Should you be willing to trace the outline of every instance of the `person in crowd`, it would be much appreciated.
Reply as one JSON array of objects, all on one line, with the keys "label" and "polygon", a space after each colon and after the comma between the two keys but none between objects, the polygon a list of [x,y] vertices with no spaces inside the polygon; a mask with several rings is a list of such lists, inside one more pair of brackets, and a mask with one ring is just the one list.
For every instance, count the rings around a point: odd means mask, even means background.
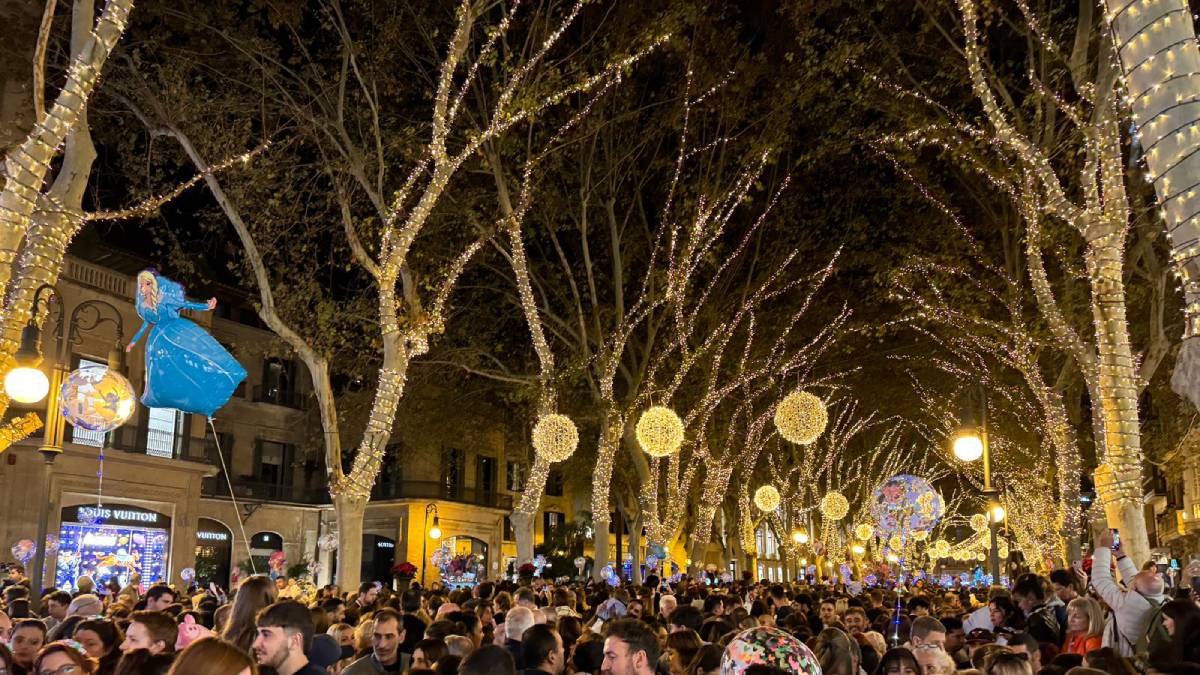
[{"label": "person in crowd", "polygon": [[144,610],[133,613],[123,641],[119,647],[123,654],[136,649],[146,649],[152,654],[173,653],[178,636],[178,626],[170,616],[162,612]]},{"label": "person in crowd", "polygon": [[1176,664],[1188,662],[1200,665],[1200,610],[1195,603],[1184,600],[1173,600],[1164,604],[1162,608],[1162,622],[1171,640],[1170,651],[1165,660],[1165,664]]},{"label": "person in crowd", "polygon": [[922,667],[910,649],[898,647],[887,651],[882,657],[874,675],[922,675]]},{"label": "person in crowd", "polygon": [[68,614],[68,608],[72,599],[70,594],[65,591],[57,590],[48,594],[43,598],[47,614],[45,621],[48,631],[52,630],[66,618]]},{"label": "person in crowd", "polygon": [[859,668],[859,661],[855,657],[850,638],[840,628],[826,627],[814,640],[812,649],[820,664],[822,675],[857,675]]},{"label": "person in crowd", "polygon": [[385,608],[375,612],[373,616],[373,626],[371,634],[371,652],[353,662],[343,671],[343,675],[368,675],[372,673],[383,673],[404,672],[408,670],[411,662],[410,655],[401,652],[400,647],[404,639],[405,631],[400,613],[392,608]]},{"label": "person in crowd", "polygon": [[697,651],[705,643],[695,631],[685,630],[669,634],[666,641],[663,656],[659,659],[665,662],[671,675],[677,675],[684,672]]},{"label": "person in crowd", "polygon": [[702,613],[699,608],[691,605],[683,605],[673,611],[668,622],[668,628],[669,632],[675,632],[689,629],[698,632],[702,625],[704,618]]},{"label": "person in crowd", "polygon": [[[646,623],[632,619],[618,619],[610,624],[606,630],[602,666],[603,671],[612,675],[650,675],[655,672],[660,653],[660,647],[657,639]],[[676,614],[684,608],[680,607]]]},{"label": "person in crowd", "polygon": [[1087,596],[1077,596],[1069,602],[1066,637],[1063,647],[1063,653],[1083,655],[1102,646],[1102,642],[1104,627],[1104,613],[1099,603],[1094,598]]},{"label": "person in crowd", "polygon": [[1019,654],[1010,652],[998,652],[990,656],[985,662],[984,671],[987,675],[1031,675],[1035,672],[1028,659]]},{"label": "person in crowd", "polygon": [[962,668],[969,663],[969,655],[966,648],[966,636],[964,632],[961,619],[957,617],[947,617],[940,620],[946,630],[943,648],[955,663],[956,668]]},{"label": "person in crowd", "polygon": [[169,675],[255,675],[259,672],[256,661],[232,644],[216,637],[203,637],[193,642],[181,652],[170,669]]},{"label": "person in crowd", "polygon": [[57,641],[45,645],[36,656],[31,673],[36,673],[40,675],[95,675],[98,663],[74,643],[66,641]]},{"label": "person in crowd", "polygon": [[504,647],[496,645],[487,645],[476,650],[462,660],[459,668],[458,675],[516,675],[516,671],[511,654]]},{"label": "person in crowd", "polygon": [[9,643],[12,653],[15,675],[27,675],[34,672],[34,662],[39,650],[44,646],[47,631],[43,622],[39,619],[23,618],[14,622]]},{"label": "person in crowd", "polygon": [[1025,625],[1024,616],[1008,594],[990,600],[988,605],[990,620],[993,626],[992,631],[998,633],[1002,632],[1011,633],[1024,631]]},{"label": "person in crowd", "polygon": [[159,583],[151,586],[147,591],[145,597],[147,611],[164,611],[176,601],[176,595],[169,585],[163,583]]},{"label": "person in crowd", "polygon": [[[1105,647],[1113,647],[1123,656],[1132,656],[1139,641],[1149,633],[1151,620],[1165,601],[1163,581],[1155,572],[1137,570],[1135,565],[1124,553],[1120,546],[1113,549],[1114,538],[1111,530],[1102,526],[1095,537],[1096,547],[1092,556],[1092,585],[1098,595],[1111,610],[1108,618],[1103,642]],[[1127,589],[1116,583],[1110,570],[1114,554],[1120,578],[1129,580]]]},{"label": "person in crowd", "polygon": [[519,605],[509,610],[505,616],[505,639],[504,646],[511,653],[516,669],[525,669],[522,641],[525,631],[535,624],[533,612],[524,606]]},{"label": "person in crowd", "polygon": [[675,610],[678,605],[677,598],[673,595],[668,594],[660,596],[659,600],[659,613],[662,618],[669,620],[671,613]]},{"label": "person in crowd", "polygon": [[1058,619],[1053,610],[1047,603],[1045,592],[1046,584],[1042,577],[1035,575],[1024,575],[1014,586],[1011,592],[1011,598],[1024,616],[1025,631],[1029,633],[1041,644],[1062,645],[1062,633]]},{"label": "person in crowd", "polygon": [[13,625],[13,621],[7,613],[0,609],[0,644],[6,644],[10,638]]},{"label": "person in crowd", "polygon": [[256,621],[257,634],[252,646],[257,664],[271,668],[279,675],[322,675],[322,669],[309,663],[307,653],[311,647],[314,630],[311,614],[304,605],[293,601],[280,601],[261,610]]},{"label": "person in crowd", "polygon": [[124,640],[124,635],[116,623],[109,619],[99,618],[82,621],[76,628],[73,635],[73,639],[82,645],[88,655],[98,661],[97,675],[112,675],[115,671],[121,655],[120,645]]},{"label": "person in crowd", "polygon": [[988,602],[972,612],[963,622],[964,631],[968,634],[975,629],[982,629],[993,633],[996,628],[991,617],[991,602],[1001,597],[1006,598],[1010,597],[1008,589],[997,585],[990,588],[988,594]]},{"label": "person in crowd", "polygon": [[249,654],[257,634],[256,618],[260,611],[275,602],[277,595],[276,588],[268,576],[253,576],[244,581],[238,589],[228,621],[221,632],[221,637]]},{"label": "person in crowd", "polygon": [[136,649],[123,654],[119,662],[115,675],[166,675],[173,665],[175,657],[175,653],[166,653],[152,654],[148,649]]},{"label": "person in crowd", "polygon": [[553,628],[543,624],[538,624],[526,630],[522,638],[522,656],[527,666],[522,672],[526,675],[560,675],[564,672],[565,664],[565,654],[561,638]]},{"label": "person in crowd", "polygon": [[0,641],[0,674],[9,675],[16,672],[11,651],[9,650],[4,641]]},{"label": "person in crowd", "polygon": [[345,614],[345,620],[349,623],[357,623],[360,618],[374,610],[379,593],[380,588],[375,582],[367,581],[360,584],[358,592],[350,606],[346,607]]},{"label": "person in crowd", "polygon": [[946,628],[940,621],[930,615],[924,615],[913,620],[910,630],[910,640],[908,646],[912,649],[928,645],[941,649],[945,649],[946,635]]},{"label": "person in crowd", "polygon": [[1007,640],[1007,647],[1013,653],[1025,655],[1031,667],[1035,673],[1040,670],[1043,662],[1041,657],[1042,653],[1042,646],[1031,633],[1025,632],[1012,635]]},{"label": "person in crowd", "polygon": [[331,597],[324,600],[321,605],[329,618],[331,624],[338,624],[346,621],[346,604],[344,600],[336,597]]},{"label": "person in crowd", "polygon": [[1107,646],[1087,653],[1084,657],[1084,666],[1105,672],[1109,675],[1137,675],[1137,671],[1129,660],[1116,649],[1112,647]]},{"label": "person in crowd", "polygon": [[955,664],[948,654],[942,649],[933,645],[924,645],[914,649],[913,653],[922,669],[922,675],[954,675],[956,671]]},{"label": "person in crowd", "polygon": [[342,661],[342,649],[335,638],[327,634],[315,634],[310,648],[307,655],[310,663],[322,673],[340,673],[342,669],[337,666]]},{"label": "person in crowd", "polygon": [[419,641],[412,653],[411,660],[411,669],[424,668],[432,669],[436,663],[448,653],[447,644],[444,640],[430,639],[426,638]]}]

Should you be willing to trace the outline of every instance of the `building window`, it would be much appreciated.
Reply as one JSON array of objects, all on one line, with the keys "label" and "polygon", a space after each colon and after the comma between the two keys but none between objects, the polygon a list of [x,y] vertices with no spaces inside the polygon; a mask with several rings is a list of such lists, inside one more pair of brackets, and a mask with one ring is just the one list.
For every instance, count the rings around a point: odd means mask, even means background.
[{"label": "building window", "polygon": [[281,485],[285,483],[287,478],[286,470],[287,464],[288,446],[284,443],[259,440],[258,479],[264,483],[272,485]]},{"label": "building window", "polygon": [[464,450],[453,448],[447,448],[442,451],[441,481],[444,498],[459,498],[464,482]]},{"label": "building window", "polygon": [[554,496],[559,497],[563,496],[563,475],[561,471],[554,469],[549,471],[547,478],[546,489],[547,496]]},{"label": "building window", "polygon": [[524,464],[519,462],[510,461],[506,463],[506,487],[508,491],[518,493],[524,491],[526,477],[525,473],[526,469]]},{"label": "building window", "polygon": [[565,524],[565,514],[560,512],[547,511],[543,513],[543,537],[547,537],[555,529]]},{"label": "building window", "polygon": [[515,534],[510,516],[504,516],[503,523],[503,537],[504,541],[515,541]]},{"label": "building window", "polygon": [[168,458],[175,457],[179,441],[179,432],[182,421],[182,414],[177,410],[169,408],[149,408],[147,415],[146,455]]}]

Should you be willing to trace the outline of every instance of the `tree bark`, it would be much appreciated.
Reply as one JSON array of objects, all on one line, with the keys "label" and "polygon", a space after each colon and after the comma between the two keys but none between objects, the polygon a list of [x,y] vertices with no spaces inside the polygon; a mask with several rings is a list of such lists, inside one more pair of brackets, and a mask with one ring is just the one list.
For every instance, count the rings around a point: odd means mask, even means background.
[{"label": "tree bark", "polygon": [[[350,494],[340,494],[333,497],[334,510],[338,527],[338,558],[336,576],[336,583],[344,591],[356,591],[361,581],[362,548],[363,540],[363,524],[367,500]],[[421,563],[422,569],[427,563],[424,559]]]},{"label": "tree bark", "polygon": [[597,452],[597,460],[593,472],[592,484],[593,488],[591,504],[592,508],[594,557],[593,578],[602,581],[601,570],[609,564],[611,484],[615,454],[619,450],[623,431],[623,418],[609,406],[602,419],[602,429]]},{"label": "tree bark", "polygon": [[534,557],[534,514],[514,511],[510,517],[517,545],[517,558],[516,563],[518,567],[523,564],[532,561]]}]

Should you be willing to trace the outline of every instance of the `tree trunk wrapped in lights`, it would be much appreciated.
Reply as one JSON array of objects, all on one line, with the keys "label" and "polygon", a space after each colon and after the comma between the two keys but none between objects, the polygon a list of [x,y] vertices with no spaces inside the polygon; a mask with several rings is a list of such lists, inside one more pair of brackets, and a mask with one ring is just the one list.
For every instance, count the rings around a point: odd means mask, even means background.
[{"label": "tree trunk wrapped in lights", "polygon": [[[1132,111],[1137,146],[1155,189],[1175,265],[1184,290],[1186,325],[1171,384],[1174,390],[1200,408],[1200,339],[1200,271],[1200,199],[1196,198],[1200,182],[1200,82],[1200,54],[1191,8],[1185,0],[1104,0],[1105,20],[1124,75],[1125,101]],[[1122,351],[1119,343],[1111,347],[1115,355]]]}]

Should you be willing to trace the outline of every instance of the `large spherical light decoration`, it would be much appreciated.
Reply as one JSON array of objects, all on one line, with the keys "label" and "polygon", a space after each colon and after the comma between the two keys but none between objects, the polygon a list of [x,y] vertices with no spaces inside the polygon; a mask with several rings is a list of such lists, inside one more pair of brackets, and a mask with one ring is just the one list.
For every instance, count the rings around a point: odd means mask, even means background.
[{"label": "large spherical light decoration", "polygon": [[775,408],[774,423],[780,435],[790,442],[805,445],[815,442],[824,431],[828,423],[828,415],[824,402],[812,393],[797,391],[786,396]]},{"label": "large spherical light decoration", "polygon": [[944,558],[948,557],[951,551],[951,545],[947,540],[939,539],[933,543],[932,550],[936,557],[940,558]]},{"label": "large spherical light decoration", "polygon": [[864,523],[856,526],[854,532],[857,539],[866,541],[874,535],[874,527],[868,524]]},{"label": "large spherical light decoration", "polygon": [[63,417],[75,427],[97,432],[107,433],[121,426],[130,418],[135,409],[136,397],[132,385],[123,375],[105,366],[94,365],[77,369],[68,376],[60,389],[59,401]]},{"label": "large spherical light decoration", "polygon": [[888,541],[888,547],[894,550],[902,548],[903,544],[902,538],[898,535],[892,535]]},{"label": "large spherical light decoration", "polygon": [[532,433],[532,445],[539,456],[551,462],[558,462],[569,458],[575,451],[579,441],[578,433],[575,425],[569,417],[559,414],[550,414],[539,417],[535,424]]},{"label": "large spherical light decoration", "polygon": [[765,485],[757,489],[754,495],[754,504],[761,510],[765,512],[770,512],[776,510],[781,505],[781,497],[777,489],[770,485]]},{"label": "large spherical light decoration", "polygon": [[636,427],[636,437],[643,450],[652,457],[666,457],[678,451],[684,439],[684,426],[682,421],[674,411],[662,406],[653,406],[645,411],[640,417]]},{"label": "large spherical light decoration", "polygon": [[850,506],[846,497],[839,492],[834,491],[827,494],[822,498],[820,505],[820,511],[823,516],[833,521],[840,521],[848,514]]},{"label": "large spherical light decoration", "polygon": [[988,528],[988,519],[986,515],[982,514],[975,514],[970,517],[969,524],[972,529],[977,532],[982,532]]}]

